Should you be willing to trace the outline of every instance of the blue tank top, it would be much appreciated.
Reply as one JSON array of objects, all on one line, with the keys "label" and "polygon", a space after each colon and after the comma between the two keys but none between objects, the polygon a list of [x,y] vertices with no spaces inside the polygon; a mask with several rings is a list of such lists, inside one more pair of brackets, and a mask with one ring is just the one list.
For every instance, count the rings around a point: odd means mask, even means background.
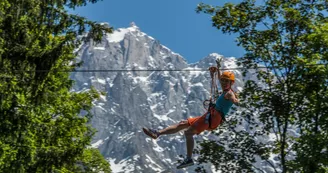
[{"label": "blue tank top", "polygon": [[217,110],[223,113],[224,115],[225,116],[226,116],[233,104],[233,102],[224,98],[224,97],[227,92],[223,92],[216,101],[216,107],[215,105],[216,110]]}]

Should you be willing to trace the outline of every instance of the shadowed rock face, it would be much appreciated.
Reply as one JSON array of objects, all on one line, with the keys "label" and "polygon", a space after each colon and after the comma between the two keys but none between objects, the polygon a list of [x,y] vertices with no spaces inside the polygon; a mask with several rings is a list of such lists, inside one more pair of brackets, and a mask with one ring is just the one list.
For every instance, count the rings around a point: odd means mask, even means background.
[{"label": "shadowed rock face", "polygon": [[[181,56],[173,52],[151,37],[140,31],[137,26],[133,25],[131,27],[118,29],[114,33],[103,38],[101,44],[94,44],[92,40],[88,43],[83,44],[79,50],[77,59],[85,62],[80,69],[87,70],[117,70],[150,69],[150,71],[117,71],[72,73],[71,78],[76,81],[73,91],[82,91],[94,86],[98,91],[103,91],[106,95],[101,96],[100,100],[94,102],[92,125],[98,131],[93,140],[93,147],[97,147],[105,157],[110,161],[113,172],[187,172],[194,172],[195,166],[182,171],[174,169],[179,155],[185,155],[185,140],[182,132],[168,136],[163,136],[156,140],[152,140],[144,135],[140,129],[144,126],[154,128],[162,128],[190,117],[201,115],[206,111],[203,107],[202,102],[209,97],[210,87],[210,76],[208,71],[151,71],[161,69],[176,69],[199,68],[206,69],[210,66],[215,65],[215,59],[222,56],[212,53],[197,63],[190,64]],[[224,58],[223,67],[236,66],[234,58]],[[235,71],[237,78],[242,79],[240,71]],[[239,80],[236,85],[242,87],[243,81]],[[201,139],[198,135],[197,139]]]}]

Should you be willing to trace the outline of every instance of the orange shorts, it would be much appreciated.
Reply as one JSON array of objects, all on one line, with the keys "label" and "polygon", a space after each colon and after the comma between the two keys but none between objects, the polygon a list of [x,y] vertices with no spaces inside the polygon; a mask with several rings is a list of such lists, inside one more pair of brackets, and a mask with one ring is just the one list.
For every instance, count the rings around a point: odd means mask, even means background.
[{"label": "orange shorts", "polygon": [[191,127],[195,128],[197,132],[197,134],[199,134],[204,131],[207,130],[213,130],[217,128],[221,123],[222,125],[223,119],[221,113],[217,111],[214,107],[212,107],[210,108],[211,116],[211,127],[209,127],[209,123],[206,123],[205,120],[207,113],[207,112],[201,116],[190,118],[187,119],[188,123]]}]

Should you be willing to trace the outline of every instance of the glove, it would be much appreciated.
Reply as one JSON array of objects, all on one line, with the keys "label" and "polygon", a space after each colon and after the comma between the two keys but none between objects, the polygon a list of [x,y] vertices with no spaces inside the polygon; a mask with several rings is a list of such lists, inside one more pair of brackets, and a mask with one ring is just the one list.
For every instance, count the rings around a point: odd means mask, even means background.
[{"label": "glove", "polygon": [[221,63],[222,59],[218,58],[215,60],[217,64],[218,69],[219,68],[221,67]]}]

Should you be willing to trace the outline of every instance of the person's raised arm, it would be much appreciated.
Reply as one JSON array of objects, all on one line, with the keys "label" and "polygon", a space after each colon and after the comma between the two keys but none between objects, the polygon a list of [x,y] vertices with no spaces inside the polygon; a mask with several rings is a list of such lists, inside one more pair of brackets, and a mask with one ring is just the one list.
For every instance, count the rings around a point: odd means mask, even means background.
[{"label": "person's raised arm", "polygon": [[221,59],[216,59],[217,67],[217,78],[219,81],[220,82],[221,71],[220,70],[221,66],[220,62],[221,64]]}]

